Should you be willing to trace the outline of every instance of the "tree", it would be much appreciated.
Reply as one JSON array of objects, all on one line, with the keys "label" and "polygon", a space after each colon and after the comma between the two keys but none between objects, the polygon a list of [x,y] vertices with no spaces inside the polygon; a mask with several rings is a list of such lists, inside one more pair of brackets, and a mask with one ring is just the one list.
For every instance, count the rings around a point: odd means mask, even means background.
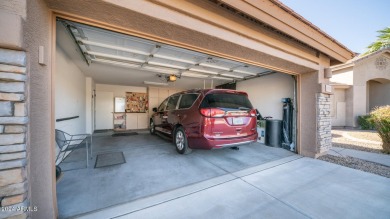
[{"label": "tree", "polygon": [[390,48],[390,27],[387,27],[383,29],[376,32],[380,33],[379,34],[376,41],[370,44],[367,48],[368,50],[362,55],[367,55],[374,52],[384,48]]}]

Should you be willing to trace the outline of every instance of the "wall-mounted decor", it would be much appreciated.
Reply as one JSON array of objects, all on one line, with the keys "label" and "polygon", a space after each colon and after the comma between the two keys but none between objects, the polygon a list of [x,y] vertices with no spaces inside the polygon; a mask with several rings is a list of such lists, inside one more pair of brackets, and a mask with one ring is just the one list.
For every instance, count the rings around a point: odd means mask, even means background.
[{"label": "wall-mounted decor", "polygon": [[133,113],[144,113],[148,111],[148,98],[146,93],[127,92],[126,93],[126,112]]},{"label": "wall-mounted decor", "polygon": [[375,62],[376,68],[379,70],[385,70],[388,65],[388,62],[386,58],[384,57],[378,57]]}]

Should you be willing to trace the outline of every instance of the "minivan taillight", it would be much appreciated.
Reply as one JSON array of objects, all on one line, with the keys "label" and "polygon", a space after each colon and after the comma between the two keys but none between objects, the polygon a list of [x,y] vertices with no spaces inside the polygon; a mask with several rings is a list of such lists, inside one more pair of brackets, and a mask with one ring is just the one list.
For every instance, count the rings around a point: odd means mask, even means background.
[{"label": "minivan taillight", "polygon": [[250,115],[253,117],[257,116],[257,113],[255,109],[251,109],[253,110],[250,110]]},{"label": "minivan taillight", "polygon": [[203,116],[210,117],[223,117],[225,115],[225,111],[222,110],[217,108],[202,108],[201,107],[200,112]]}]

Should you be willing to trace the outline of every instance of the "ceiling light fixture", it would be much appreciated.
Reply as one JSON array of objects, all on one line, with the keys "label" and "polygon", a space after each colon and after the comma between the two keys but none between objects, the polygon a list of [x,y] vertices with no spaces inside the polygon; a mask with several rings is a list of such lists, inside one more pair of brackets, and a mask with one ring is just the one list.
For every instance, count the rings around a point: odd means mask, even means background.
[{"label": "ceiling light fixture", "polygon": [[170,75],[168,76],[167,77],[167,82],[175,82],[177,80],[177,76],[175,75]]},{"label": "ceiling light fixture", "polygon": [[89,51],[85,52],[88,53],[88,54],[97,56],[109,58],[128,61],[139,62],[141,63],[146,62],[142,59],[140,59],[127,57],[115,55],[113,55],[97,52]]},{"label": "ceiling light fixture", "polygon": [[231,74],[222,74],[220,75],[229,77],[238,78],[242,78],[240,79],[245,78],[243,76],[239,76]]},{"label": "ceiling light fixture", "polygon": [[199,69],[191,68],[188,70],[199,72],[211,74],[217,75],[219,73],[215,72],[206,70]]},{"label": "ceiling light fixture", "polygon": [[144,81],[144,84],[151,85],[164,86],[168,86],[168,83],[156,82],[148,81]]}]

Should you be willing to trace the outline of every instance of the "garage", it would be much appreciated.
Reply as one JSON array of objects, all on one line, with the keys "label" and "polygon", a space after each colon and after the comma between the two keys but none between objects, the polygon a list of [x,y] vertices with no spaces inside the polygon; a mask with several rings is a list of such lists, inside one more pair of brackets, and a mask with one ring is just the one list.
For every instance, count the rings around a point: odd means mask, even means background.
[{"label": "garage", "polygon": [[[63,171],[57,186],[57,196],[60,218],[67,218],[119,204],[136,200],[229,174],[294,155],[296,149],[293,140],[293,122],[296,86],[296,80],[294,76],[276,71],[223,58],[119,33],[63,19],[57,19],[57,24],[55,92],[56,129],[72,135],[86,133],[91,135],[87,138],[88,150],[74,150],[57,159],[56,163]],[[259,143],[253,143],[213,150],[193,150],[191,154],[181,155],[177,153],[171,139],[161,134],[156,136],[149,133],[150,123],[154,108],[159,106],[169,96],[184,90],[197,89],[213,89],[216,88],[228,88],[247,92],[251,103],[259,113],[259,119],[265,117],[269,123],[277,124],[279,142],[265,142],[266,130],[259,127]],[[287,140],[282,146],[282,130],[283,108],[290,104],[289,132],[284,132]],[[120,153],[119,158],[106,158],[108,163],[101,165],[98,160]],[[78,203],[88,203],[81,207]],[[117,159],[124,159],[120,163]]]},{"label": "garage", "polygon": [[[289,161],[301,156],[316,158],[327,153],[331,148],[331,97],[333,90],[329,80],[332,76],[331,66],[343,63],[355,56],[353,52],[279,1],[269,0],[260,1],[252,0],[237,1],[225,0],[143,0],[137,1],[97,0],[91,1],[19,0],[6,2],[0,6],[2,21],[0,25],[3,34],[0,38],[1,103],[0,129],[2,166],[1,173],[6,176],[2,184],[2,202],[9,201],[14,205],[39,210],[33,212],[9,211],[5,217],[60,218],[82,215],[114,205],[121,209],[120,203],[128,203],[132,206],[142,203],[143,208],[210,188],[225,182],[282,164],[289,166]],[[280,131],[280,120],[289,116],[288,136],[280,133],[285,144],[270,147],[258,142],[236,148],[230,147],[214,150],[194,150],[185,156],[177,153],[177,141],[149,134],[152,111],[169,96],[187,90],[197,92],[205,88],[231,88],[233,94],[243,95],[240,90],[246,92],[252,106],[260,113],[237,107],[251,121],[258,115],[275,124],[268,126]],[[65,142],[65,132],[72,135],[84,134],[77,150],[67,150],[58,157],[58,143]],[[227,122],[240,125],[245,120],[229,118]],[[262,129],[264,122],[260,122],[258,133],[266,135],[272,133]],[[57,182],[56,166],[61,166],[63,175]],[[63,132],[62,141],[56,141],[56,134]],[[180,105],[184,93],[180,93],[177,100]],[[249,137],[255,138],[255,126]],[[203,103],[204,98],[193,105]],[[220,118],[233,117],[225,114]]]}]

